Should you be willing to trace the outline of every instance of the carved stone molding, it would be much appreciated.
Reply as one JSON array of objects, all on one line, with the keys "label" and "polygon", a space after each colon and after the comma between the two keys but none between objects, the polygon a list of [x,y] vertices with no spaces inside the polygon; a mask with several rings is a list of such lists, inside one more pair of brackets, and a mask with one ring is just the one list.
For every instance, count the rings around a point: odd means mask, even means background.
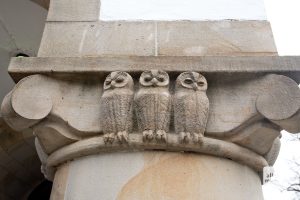
[{"label": "carved stone molding", "polygon": [[296,82],[290,78],[282,75],[258,73],[231,74],[212,73],[197,71],[171,71],[167,72],[153,69],[144,72],[131,70],[128,73],[124,71],[117,71],[109,72],[105,70],[97,73],[37,75],[32,75],[24,78],[17,83],[15,87],[5,98],[1,107],[1,112],[5,121],[14,129],[20,131],[31,127],[37,139],[37,145],[43,160],[43,169],[51,178],[51,172],[53,168],[71,159],[92,154],[119,151],[152,150],[182,151],[208,154],[228,158],[249,166],[258,171],[262,171],[263,167],[274,164],[280,148],[280,131],[285,130],[296,133],[300,131],[300,91]]}]

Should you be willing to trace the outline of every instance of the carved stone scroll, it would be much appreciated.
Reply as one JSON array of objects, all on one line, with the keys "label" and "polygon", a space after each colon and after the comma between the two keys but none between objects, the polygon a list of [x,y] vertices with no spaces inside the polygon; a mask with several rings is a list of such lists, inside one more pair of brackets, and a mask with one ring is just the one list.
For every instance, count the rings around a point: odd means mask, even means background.
[{"label": "carved stone scroll", "polygon": [[274,123],[278,125],[287,131],[294,133],[300,132],[300,92],[298,84],[290,78],[280,75],[273,75],[271,74],[266,77],[267,84],[265,90],[269,91],[258,96],[256,103],[257,110],[264,116],[268,119]]},{"label": "carved stone scroll", "polygon": [[19,131],[27,128],[38,123],[48,115],[52,109],[53,104],[52,99],[49,92],[45,92],[46,88],[40,87],[36,87],[35,83],[40,83],[45,84],[43,76],[34,76],[22,79],[8,95],[4,99],[1,108],[1,112],[3,117],[7,124],[11,126],[14,129]]}]

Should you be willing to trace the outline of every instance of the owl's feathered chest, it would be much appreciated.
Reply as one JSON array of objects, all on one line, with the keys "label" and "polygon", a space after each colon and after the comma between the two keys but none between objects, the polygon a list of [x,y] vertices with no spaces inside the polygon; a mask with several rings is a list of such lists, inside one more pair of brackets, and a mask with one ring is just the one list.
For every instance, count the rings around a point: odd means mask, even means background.
[{"label": "owl's feathered chest", "polygon": [[145,96],[152,97],[164,97],[162,96],[169,97],[170,95],[170,94],[168,90],[169,89],[161,88],[141,88],[136,94],[136,96],[137,98]]},{"label": "owl's feathered chest", "polygon": [[154,105],[164,103],[162,104],[166,103],[166,104],[170,102],[171,97],[168,91],[167,90],[153,91],[154,90],[140,89],[142,90],[138,91],[135,97],[135,100],[138,102],[145,104],[146,107],[148,103]]},{"label": "owl's feathered chest", "polygon": [[135,101],[135,109],[137,116],[139,126],[141,130],[161,130],[168,131],[169,127],[171,107],[171,96],[167,89],[163,90],[158,90],[158,88],[153,88],[149,89],[141,89],[136,93],[134,103]]},{"label": "owl's feathered chest", "polygon": [[196,92],[192,90],[188,90],[184,91],[185,90],[175,93],[175,98],[178,99],[193,99],[197,98],[195,99],[201,98],[199,99],[203,98],[206,98],[207,96],[205,92],[199,91]]},{"label": "owl's feathered chest", "polygon": [[176,107],[180,107],[177,109],[183,109],[186,111],[190,112],[194,112],[196,113],[200,111],[206,110],[206,107],[207,109],[209,105],[209,101],[205,92],[203,92],[199,91],[199,92],[182,91],[175,94],[174,103]]},{"label": "owl's feathered chest", "polygon": [[132,111],[133,97],[133,93],[127,92],[129,93],[120,92],[122,93],[112,92],[108,92],[103,94],[101,101],[101,121],[104,134],[105,133],[114,133],[120,131],[130,131],[132,127]]},{"label": "owl's feathered chest", "polygon": [[116,91],[112,92],[105,92],[102,97],[101,102],[101,107],[103,114],[107,115],[108,114],[113,112],[115,113],[116,111],[120,113],[124,113],[128,112],[131,108],[133,100],[133,92],[131,91],[114,92]]},{"label": "owl's feathered chest", "polygon": [[105,91],[104,92],[102,96],[102,100],[103,98],[108,99],[112,99],[126,97],[124,98],[132,97],[133,95],[133,91],[126,89],[121,89],[117,90]]}]

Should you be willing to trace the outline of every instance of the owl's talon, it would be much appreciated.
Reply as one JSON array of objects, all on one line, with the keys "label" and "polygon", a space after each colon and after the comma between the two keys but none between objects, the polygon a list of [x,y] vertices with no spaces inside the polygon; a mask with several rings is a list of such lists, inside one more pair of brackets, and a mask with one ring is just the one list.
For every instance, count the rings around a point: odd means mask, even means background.
[{"label": "owl's talon", "polygon": [[203,141],[203,137],[205,137],[201,134],[195,133],[192,134],[193,141],[195,144],[198,143],[202,143]]},{"label": "owl's talon", "polygon": [[153,140],[153,131],[151,130],[146,130],[144,131],[143,132],[143,141],[146,142],[151,142],[149,141]]},{"label": "owl's talon", "polygon": [[181,132],[180,135],[180,142],[184,144],[190,143],[189,142],[191,139],[191,134],[188,132]]},{"label": "owl's talon", "polygon": [[155,137],[157,141],[164,142],[166,142],[167,137],[167,133],[163,130],[158,130],[156,133]]},{"label": "owl's talon", "polygon": [[109,134],[105,134],[103,137],[105,145],[106,144],[112,144],[114,142],[115,138],[115,134],[113,133],[107,133]]},{"label": "owl's talon", "polygon": [[129,137],[127,132],[125,131],[121,131],[123,132],[118,132],[117,134],[117,138],[119,142],[119,143],[123,144],[124,143],[128,143],[128,141]]}]

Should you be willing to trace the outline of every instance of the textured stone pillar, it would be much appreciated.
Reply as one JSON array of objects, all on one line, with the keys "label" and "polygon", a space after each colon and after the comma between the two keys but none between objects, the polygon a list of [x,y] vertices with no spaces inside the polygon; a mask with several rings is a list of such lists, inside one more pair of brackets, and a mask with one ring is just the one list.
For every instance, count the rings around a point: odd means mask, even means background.
[{"label": "textured stone pillar", "polygon": [[300,106],[300,92],[298,86],[300,79],[300,57],[278,57],[269,22],[264,20],[242,19],[206,21],[99,21],[100,0],[81,1],[52,0],[38,57],[34,58],[13,58],[8,71],[17,83],[14,89],[7,95],[2,104],[1,112],[6,123],[16,130],[21,131],[30,127],[36,137],[36,147],[42,163],[42,170],[46,178],[54,181],[51,199],[55,200],[66,199],[78,200],[105,199],[150,199],[208,199],[218,200],[225,199],[262,200],[261,180],[264,168],[274,164],[280,148],[280,130],[299,132]]},{"label": "textured stone pillar", "polygon": [[[83,199],[118,199],[122,200],[143,199],[147,200],[160,199],[171,199],[175,200],[188,199],[246,199],[250,196],[254,199],[263,199],[259,178],[255,172],[250,168],[236,163],[230,160],[216,157],[189,153],[146,152],[136,152],[134,153],[119,153],[100,155],[95,155],[82,158],[64,165],[58,169],[55,184],[59,185],[63,182],[63,186],[54,186],[53,193],[53,199],[72,199],[76,200]],[[61,180],[63,176],[64,180]]]}]

